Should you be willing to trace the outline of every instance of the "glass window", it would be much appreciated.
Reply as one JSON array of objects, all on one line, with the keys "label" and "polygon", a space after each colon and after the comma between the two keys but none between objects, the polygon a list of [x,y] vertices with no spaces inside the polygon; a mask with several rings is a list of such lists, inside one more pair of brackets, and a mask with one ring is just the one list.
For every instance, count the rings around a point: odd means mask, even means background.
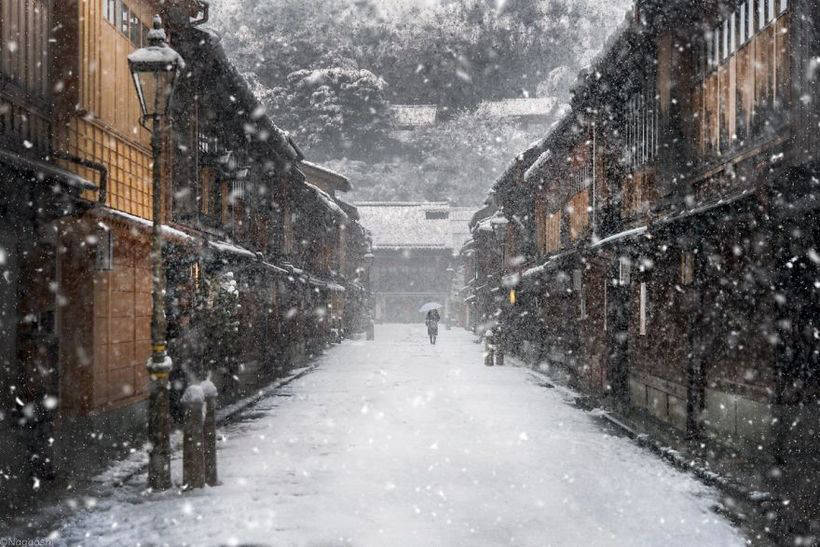
[{"label": "glass window", "polygon": [[747,20],[747,28],[746,35],[748,39],[752,38],[755,32],[754,23],[754,0],[747,0],[746,6]]},{"label": "glass window", "polygon": [[714,64],[715,66],[719,65],[720,59],[720,27],[716,27],[713,33],[714,45],[713,52],[714,50]]},{"label": "glass window", "polygon": [[116,26],[117,24],[117,17],[119,8],[117,0],[103,0],[103,11],[105,19],[112,24]]},{"label": "glass window", "polygon": [[714,65],[714,52],[713,54],[714,41],[711,33],[708,33],[705,38],[706,46],[706,63],[707,69],[711,69]]},{"label": "glass window", "polygon": [[738,47],[742,46],[746,40],[746,7],[743,3],[737,13],[737,43]]},{"label": "glass window", "polygon": [[780,7],[779,12],[781,13],[785,12],[788,7],[788,0],[780,0]]},{"label": "glass window", "polygon": [[729,16],[729,25],[730,29],[729,36],[730,36],[729,41],[729,52],[730,54],[736,51],[737,47],[737,28],[735,15],[734,13]]},{"label": "glass window", "polygon": [[121,32],[127,36],[129,35],[129,31],[130,11],[127,5],[122,4],[121,17],[121,27],[120,25]]},{"label": "glass window", "polygon": [[729,55],[729,21],[725,19],[723,23],[722,34],[722,59],[726,59]]},{"label": "glass window", "polygon": [[774,19],[775,15],[775,2],[778,0],[767,0],[768,7],[767,16],[767,22],[771,22]]},{"label": "glass window", "polygon": [[765,0],[756,0],[758,4],[757,16],[758,22],[758,30],[762,30],[765,26],[766,22],[766,11]]},{"label": "glass window", "polygon": [[131,20],[130,31],[130,39],[135,47],[140,47],[140,37],[142,25],[141,22],[136,15],[132,11],[130,22]]}]

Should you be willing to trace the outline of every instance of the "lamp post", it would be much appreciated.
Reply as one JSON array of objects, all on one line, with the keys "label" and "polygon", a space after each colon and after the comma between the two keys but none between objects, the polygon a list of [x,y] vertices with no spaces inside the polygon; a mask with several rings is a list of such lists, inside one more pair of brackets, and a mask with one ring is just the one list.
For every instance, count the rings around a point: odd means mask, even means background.
[{"label": "lamp post", "polygon": [[451,330],[451,321],[452,307],[453,283],[455,274],[455,270],[451,265],[447,267],[446,271],[448,282],[448,291],[445,303],[446,307],[445,314],[445,320],[446,330]]},{"label": "lamp post", "polygon": [[500,210],[489,220],[498,245],[499,244],[501,251],[501,264],[500,268],[501,276],[503,277],[505,262],[506,259],[505,254],[507,227],[510,221],[502,214],[504,213]]},{"label": "lamp post", "polygon": [[367,288],[366,295],[367,299],[366,303],[367,315],[366,336],[367,340],[374,340],[375,336],[374,331],[375,330],[374,319],[371,307],[372,307],[372,297],[371,274],[372,266],[375,258],[372,252],[370,250],[362,256],[365,265],[367,278]]},{"label": "lamp post", "polygon": [[153,220],[151,257],[152,269],[151,356],[146,364],[150,381],[148,432],[150,446],[148,484],[153,490],[165,490],[171,487],[170,464],[170,420],[168,388],[168,377],[173,364],[167,353],[165,312],[164,308],[165,274],[162,255],[161,220],[161,172],[160,168],[163,118],[168,118],[173,91],[180,73],[185,69],[185,63],[181,56],[167,45],[161,19],[158,15],[153,18],[153,28],[148,35],[148,46],[135,51],[128,56],[128,62],[142,113],[141,124],[147,128],[147,121],[151,121],[152,175],[152,210]]},{"label": "lamp post", "polygon": [[[506,256],[506,239],[509,220],[503,215],[503,211],[500,208],[491,219],[490,222],[495,237],[500,247],[501,255],[501,263],[499,271],[499,291],[503,295],[504,285],[503,281]],[[497,365],[503,365],[504,361],[504,347],[505,337],[504,328],[501,323],[502,316],[499,314],[499,321],[494,331],[495,345],[495,359]],[[502,297],[502,303],[505,298]]]}]

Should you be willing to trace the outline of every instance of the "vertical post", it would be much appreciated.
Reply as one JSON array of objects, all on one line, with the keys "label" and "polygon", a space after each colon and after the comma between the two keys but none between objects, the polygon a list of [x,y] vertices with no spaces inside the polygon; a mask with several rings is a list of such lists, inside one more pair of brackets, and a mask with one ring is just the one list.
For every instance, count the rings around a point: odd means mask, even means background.
[{"label": "vertical post", "polygon": [[202,388],[197,385],[191,385],[186,390],[182,398],[182,402],[185,408],[184,415],[183,464],[183,483],[187,489],[203,487],[205,483],[204,434],[204,412],[205,396]]},{"label": "vertical post", "polygon": [[595,121],[592,124],[592,230],[593,240],[597,239],[597,170],[597,145],[596,140],[597,134]]},{"label": "vertical post", "polygon": [[503,324],[504,316],[503,310],[507,307],[506,288],[504,285],[504,276],[506,257],[506,230],[501,242],[501,270],[500,268],[501,281],[499,285],[499,293],[502,297],[500,305],[501,312],[499,316],[498,324],[493,333],[493,337],[495,344],[495,364],[498,366],[504,366],[504,347],[505,325]]},{"label": "vertical post", "polygon": [[204,393],[205,401],[204,436],[204,449],[205,483],[210,486],[216,486],[218,483],[216,441],[216,405],[218,392],[215,386],[209,379],[199,385]]},{"label": "vertical post", "polygon": [[151,140],[153,165],[152,193],[153,217],[151,258],[152,262],[152,297],[151,342],[152,354],[147,365],[150,381],[148,435],[150,444],[149,461],[149,487],[155,490],[165,490],[171,487],[170,462],[170,419],[168,377],[172,367],[171,358],[167,355],[165,336],[166,332],[164,297],[165,274],[163,264],[161,230],[161,172],[160,163],[162,130],[160,115],[153,115]]},{"label": "vertical post", "polygon": [[494,356],[493,335],[493,331],[489,329],[484,333],[485,339],[485,366],[494,366]]}]

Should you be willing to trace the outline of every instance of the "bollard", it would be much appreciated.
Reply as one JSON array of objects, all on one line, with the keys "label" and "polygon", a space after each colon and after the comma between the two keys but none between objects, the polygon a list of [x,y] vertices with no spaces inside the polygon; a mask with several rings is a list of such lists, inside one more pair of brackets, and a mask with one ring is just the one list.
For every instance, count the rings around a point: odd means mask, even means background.
[{"label": "bollard", "polygon": [[210,486],[216,486],[218,483],[216,441],[216,404],[218,392],[215,386],[209,379],[199,384],[205,396],[204,441],[204,449],[205,483]]},{"label": "bollard", "polygon": [[368,320],[367,331],[367,340],[370,341],[374,340],[375,336],[375,325],[374,323],[371,319],[369,322]]},{"label": "bollard", "polygon": [[184,435],[183,446],[183,483],[186,489],[199,488],[204,487],[204,457],[203,453],[204,445],[203,435],[204,431],[204,394],[202,388],[197,385],[190,385],[182,396],[182,402],[184,406],[184,422],[183,431]]},{"label": "bollard", "polygon": [[494,362],[494,347],[492,341],[492,336],[493,334],[491,330],[487,330],[484,335],[485,339],[485,366],[493,366]]},{"label": "bollard", "polygon": [[495,362],[496,366],[504,366],[504,352],[500,344],[499,343],[497,349],[496,347],[495,356]]},{"label": "bollard", "polygon": [[504,366],[505,342],[505,330],[501,325],[497,325],[493,333],[495,352],[495,366]]}]

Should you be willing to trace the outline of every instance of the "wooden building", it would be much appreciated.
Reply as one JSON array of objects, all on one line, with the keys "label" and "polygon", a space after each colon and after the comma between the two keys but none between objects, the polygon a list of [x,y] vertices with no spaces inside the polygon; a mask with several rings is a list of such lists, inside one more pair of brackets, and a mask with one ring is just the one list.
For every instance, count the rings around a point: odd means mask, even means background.
[{"label": "wooden building", "polygon": [[371,232],[373,253],[375,257],[371,277],[373,295],[374,319],[379,322],[396,322],[405,323],[422,322],[425,317],[416,310],[423,304],[434,301],[444,305],[449,295],[451,282],[448,271],[453,262],[453,246],[452,242],[449,204],[445,202],[366,202],[357,204],[363,226]]},{"label": "wooden building", "polygon": [[817,356],[818,278],[816,205],[818,172],[818,13],[813,2],[751,0],[701,3],[640,1],[589,71],[582,72],[573,91],[572,111],[533,147],[521,154],[494,186],[498,202],[510,220],[508,236],[526,259],[520,266],[507,265],[520,279],[517,317],[523,317],[514,346],[535,348],[530,357],[551,363],[579,387],[697,437],[703,436],[795,465],[816,464],[820,372]]},{"label": "wooden building", "polygon": [[0,437],[0,469],[10,490],[30,491],[30,475],[71,474],[78,457],[91,468],[144,435],[147,387],[146,362],[150,354],[152,173],[149,133],[139,122],[139,110],[127,61],[128,54],[146,44],[147,26],[154,13],[161,13],[172,46],[187,60],[188,68],[175,93],[170,131],[165,131],[161,162],[162,174],[161,219],[167,280],[166,309],[170,353],[175,363],[173,386],[179,391],[189,382],[212,376],[226,401],[289,369],[330,342],[332,309],[345,309],[344,295],[360,295],[365,290],[354,274],[361,270],[367,241],[352,207],[340,203],[305,177],[313,169],[294,142],[274,124],[223,52],[217,36],[197,26],[208,17],[208,3],[197,0],[96,0],[90,1],[4,0],[0,9],[0,183],[9,199],[0,204],[0,274],[9,281],[0,285]]}]

